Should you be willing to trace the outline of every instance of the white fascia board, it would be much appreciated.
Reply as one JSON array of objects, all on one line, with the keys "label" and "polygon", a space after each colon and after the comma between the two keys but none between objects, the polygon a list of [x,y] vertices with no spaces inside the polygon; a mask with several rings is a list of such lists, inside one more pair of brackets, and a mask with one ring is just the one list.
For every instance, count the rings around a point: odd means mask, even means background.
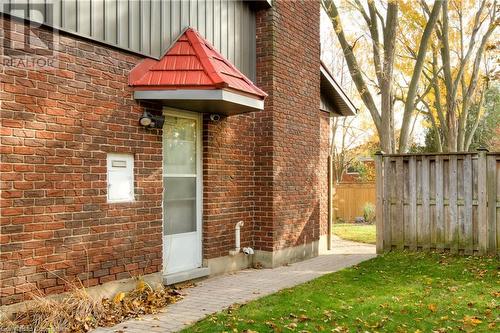
[{"label": "white fascia board", "polygon": [[241,105],[260,110],[263,110],[264,106],[264,101],[260,99],[254,98],[244,95],[222,89],[210,90],[196,90],[192,89],[190,90],[154,90],[134,91],[134,99],[141,100],[198,100],[221,101],[225,101]]},{"label": "white fascia board", "polygon": [[357,114],[357,110],[350,99],[347,96],[343,90],[325,69],[321,65],[320,70],[321,74],[325,77],[335,92],[337,96],[341,99],[344,105],[343,105],[346,109],[348,112],[348,114],[344,114],[345,116],[350,115],[355,115]]}]

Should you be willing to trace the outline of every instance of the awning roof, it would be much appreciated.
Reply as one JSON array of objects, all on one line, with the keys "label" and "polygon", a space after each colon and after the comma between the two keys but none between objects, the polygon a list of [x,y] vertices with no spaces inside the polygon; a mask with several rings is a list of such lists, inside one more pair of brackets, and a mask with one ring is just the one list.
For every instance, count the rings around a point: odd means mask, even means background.
[{"label": "awning roof", "polygon": [[162,100],[164,105],[200,112],[210,112],[228,114],[235,114],[263,109],[263,101],[267,95],[218,52],[193,28],[188,28],[180,36],[160,60],[145,59],[132,70],[129,76],[129,85],[133,87],[135,99],[156,100]]},{"label": "awning roof", "polygon": [[326,67],[322,61],[321,63],[320,70],[321,76],[320,81],[321,101],[320,110],[331,112],[341,116],[351,116],[357,114],[357,109],[349,98],[335,80],[330,72]]}]

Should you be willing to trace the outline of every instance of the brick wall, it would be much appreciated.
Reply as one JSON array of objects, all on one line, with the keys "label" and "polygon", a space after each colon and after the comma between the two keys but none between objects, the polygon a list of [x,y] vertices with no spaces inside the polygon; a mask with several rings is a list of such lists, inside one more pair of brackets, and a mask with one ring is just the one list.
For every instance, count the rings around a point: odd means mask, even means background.
[{"label": "brick wall", "polygon": [[[41,70],[18,69],[4,65],[0,70],[1,94],[1,208],[0,243],[1,305],[17,302],[27,297],[26,292],[36,289],[49,293],[62,292],[66,286],[62,278],[71,280],[78,276],[87,286],[161,270],[161,200],[162,194],[161,161],[161,136],[159,131],[146,130],[137,125],[142,108],[133,101],[127,85],[127,73],[141,58],[74,37],[60,36],[57,69]],[[127,204],[106,204],[106,152],[132,153],[135,157],[135,202]],[[10,41],[23,40],[24,27],[22,22],[1,19],[3,39],[8,50]],[[45,32],[44,36],[51,38],[51,33]]]},{"label": "brick wall", "polygon": [[257,180],[260,202],[256,202],[256,249],[269,251],[311,242],[319,239],[320,207],[321,196],[319,187],[321,167],[320,152],[320,89],[319,73],[320,63],[319,22],[320,6],[318,1],[273,1],[273,11],[260,11],[257,16],[257,84],[270,94],[266,102],[266,110],[257,115],[256,134],[258,138],[256,156]]},{"label": "brick wall", "polygon": [[242,247],[253,246],[254,198],[255,187],[254,174],[254,150],[255,146],[254,116],[252,113],[236,116],[224,117],[219,121],[211,122],[208,114],[203,118],[203,185],[203,257],[207,259],[228,255],[228,251],[235,248],[235,224],[241,220],[245,222],[240,235]]},{"label": "brick wall", "polygon": [[317,177],[320,194],[320,235],[323,236],[328,234],[328,163],[328,158],[330,151],[330,117],[328,113],[319,111],[320,123],[320,157]]},{"label": "brick wall", "polygon": [[255,114],[255,205],[254,242],[255,250],[272,251],[274,243],[273,192],[273,114],[274,96],[273,91],[274,87],[273,83],[274,59],[274,31],[273,24],[274,10],[261,10],[256,15],[256,60],[257,86],[269,94],[265,101],[265,109]]},{"label": "brick wall", "polygon": [[[160,106],[135,103],[127,83],[128,73],[142,58],[113,48],[72,36],[62,35],[57,54],[58,68],[53,70],[14,69],[4,66],[0,68],[1,171],[0,264],[0,306],[26,299],[30,290],[39,289],[47,293],[61,292],[66,286],[62,278],[69,280],[79,277],[88,286],[136,275],[161,271],[162,235],[162,152],[161,130],[147,130],[138,125],[138,118],[145,108],[158,113]],[[269,93],[262,112],[224,118],[212,123],[206,115],[203,120],[203,254],[205,259],[225,256],[234,246],[234,223],[244,220],[241,238],[243,246],[269,251],[310,242],[319,238],[320,226],[326,219],[325,157],[322,150],[325,144],[325,114],[319,111],[319,2],[274,1],[274,9],[257,13],[257,85]],[[107,152],[133,153],[135,160],[135,203],[107,204],[106,157]],[[4,40],[23,40],[23,24],[2,19]],[[41,30],[49,39],[51,33]]]}]

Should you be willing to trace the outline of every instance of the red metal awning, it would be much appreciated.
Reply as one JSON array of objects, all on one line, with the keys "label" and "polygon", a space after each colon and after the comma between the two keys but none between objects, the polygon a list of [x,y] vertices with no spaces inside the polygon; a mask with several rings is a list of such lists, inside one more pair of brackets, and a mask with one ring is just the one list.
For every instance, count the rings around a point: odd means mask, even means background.
[{"label": "red metal awning", "polygon": [[180,36],[160,60],[145,59],[132,70],[129,76],[129,85],[133,87],[135,99],[161,100],[165,105],[200,112],[211,112],[229,114],[234,114],[263,109],[263,101],[267,94],[260,89],[217,51],[193,28],[188,28]]}]

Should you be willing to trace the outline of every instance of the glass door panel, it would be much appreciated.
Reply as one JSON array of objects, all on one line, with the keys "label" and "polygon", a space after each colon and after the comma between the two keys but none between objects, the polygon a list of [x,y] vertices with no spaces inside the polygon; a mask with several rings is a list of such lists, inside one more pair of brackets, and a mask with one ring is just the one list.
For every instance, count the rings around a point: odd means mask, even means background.
[{"label": "glass door panel", "polygon": [[166,116],[164,130],[165,143],[164,165],[166,175],[191,175],[196,177],[196,143],[197,139],[196,126],[197,121],[193,119],[181,118],[170,116]]},{"label": "glass door panel", "polygon": [[199,164],[200,144],[200,116],[188,113],[178,112],[166,115],[163,131],[163,182],[164,190],[163,201],[164,267],[166,275],[201,267],[201,168]]},{"label": "glass door panel", "polygon": [[164,177],[164,194],[165,220],[164,233],[167,235],[196,231],[196,177]]}]

